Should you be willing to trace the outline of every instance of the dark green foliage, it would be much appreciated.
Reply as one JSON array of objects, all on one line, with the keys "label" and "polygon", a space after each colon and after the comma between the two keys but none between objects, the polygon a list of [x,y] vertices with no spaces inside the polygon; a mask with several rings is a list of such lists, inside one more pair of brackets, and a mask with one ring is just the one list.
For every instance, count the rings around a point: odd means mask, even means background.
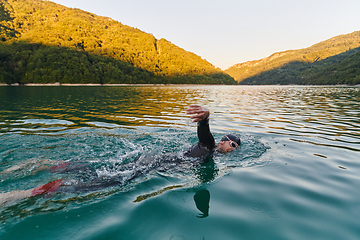
[{"label": "dark green foliage", "polygon": [[99,16],[77,9],[71,9],[48,1],[34,0],[0,0],[0,58],[0,82],[13,83],[51,83],[55,82],[66,83],[178,83],[237,84],[234,79],[198,56],[182,49],[163,39],[158,40],[152,35],[127,26],[108,18]]},{"label": "dark green foliage", "polygon": [[306,49],[294,50],[284,52],[276,53],[267,58],[261,60],[237,64],[225,71],[242,84],[259,84],[263,85],[270,84],[312,84],[316,85],[323,84],[359,84],[360,58],[359,60],[360,42],[360,31],[349,34],[338,36],[314,45]]},{"label": "dark green foliage", "polygon": [[316,84],[344,84],[355,85],[360,84],[360,50],[358,52],[347,57],[341,61],[329,67],[315,77]]},{"label": "dark green foliage", "polygon": [[57,82],[62,83],[141,83],[160,83],[161,77],[156,77],[151,73],[135,67],[128,63],[110,58],[89,54],[84,51],[78,51],[63,47],[49,47],[39,44],[31,44],[23,42],[15,42],[9,45],[5,44],[0,44],[0,82],[4,82],[9,84],[17,82],[22,84],[27,83],[53,83]]}]

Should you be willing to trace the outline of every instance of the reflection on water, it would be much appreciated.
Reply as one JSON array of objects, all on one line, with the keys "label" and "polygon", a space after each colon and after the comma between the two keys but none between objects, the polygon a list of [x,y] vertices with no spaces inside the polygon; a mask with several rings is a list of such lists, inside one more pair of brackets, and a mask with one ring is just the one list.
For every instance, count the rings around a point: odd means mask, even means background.
[{"label": "reflection on water", "polygon": [[293,136],[293,141],[299,141],[298,137],[305,137],[308,143],[337,147],[344,147],[359,151],[358,140],[360,97],[359,88],[333,87],[324,88],[318,87],[247,87],[189,86],[179,87],[29,87],[25,88],[5,87],[0,87],[0,133],[18,132],[23,133],[34,132],[54,132],[88,126],[105,127],[112,128],[122,126],[185,127],[190,123],[185,115],[185,108],[192,103],[204,104],[210,107],[215,124],[212,128],[218,130],[237,131],[241,130],[272,133]]},{"label": "reflection on water", "polygon": [[[242,144],[237,151],[214,159],[210,162],[194,169],[185,169],[180,166],[173,171],[152,172],[121,188],[111,188],[86,194],[68,194],[28,199],[0,210],[0,239],[24,239],[23,228],[37,239],[55,236],[81,239],[92,234],[94,239],[123,237],[127,239],[169,239],[177,237],[184,239],[355,239],[360,237],[358,215],[359,182],[360,120],[360,87],[256,86],[175,86],[125,87],[0,87],[0,192],[30,188],[64,177],[59,174],[43,170],[55,164],[67,162],[85,164],[95,169],[99,176],[111,176],[119,165],[131,162],[143,155],[178,154],[196,142],[196,127],[184,113],[188,105],[195,103],[207,106],[211,111],[211,129],[217,142],[226,133],[235,133],[241,136]],[[92,176],[84,174],[79,179],[86,182]]]},{"label": "reflection on water", "polygon": [[194,199],[196,206],[198,209],[202,214],[197,217],[202,218],[208,217],[209,213],[209,209],[210,195],[209,191],[205,189],[201,189],[203,190],[199,190],[194,196]]},{"label": "reflection on water", "polygon": [[15,120],[14,115],[18,120],[23,118],[64,120],[65,119],[75,127],[85,126],[89,123],[96,122],[109,124],[126,125],[168,125],[176,122],[182,117],[184,109],[189,103],[189,98],[188,94],[192,92],[191,89],[151,87],[108,87],[103,88],[95,87],[67,87],[53,88],[43,87],[44,90],[37,88],[13,88],[1,87],[2,117],[5,120]]}]

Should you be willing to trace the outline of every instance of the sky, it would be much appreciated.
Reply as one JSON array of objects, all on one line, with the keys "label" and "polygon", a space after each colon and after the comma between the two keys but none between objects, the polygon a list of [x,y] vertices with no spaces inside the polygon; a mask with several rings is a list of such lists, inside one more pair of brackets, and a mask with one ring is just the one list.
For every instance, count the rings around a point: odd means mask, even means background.
[{"label": "sky", "polygon": [[317,43],[342,34],[346,34],[356,31],[360,31],[360,0],[212,0],[95,0],[53,0],[53,2],[72,8],[78,8],[102,16],[109,17],[124,24],[154,35],[158,39],[163,38],[184,49],[200,56],[216,66],[224,70],[235,64],[267,57],[274,53],[288,50],[305,48]]}]

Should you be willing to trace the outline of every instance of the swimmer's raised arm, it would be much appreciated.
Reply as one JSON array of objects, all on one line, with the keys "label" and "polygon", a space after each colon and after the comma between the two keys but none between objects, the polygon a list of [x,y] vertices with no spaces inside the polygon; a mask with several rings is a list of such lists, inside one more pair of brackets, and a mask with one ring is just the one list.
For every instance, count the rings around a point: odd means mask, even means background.
[{"label": "swimmer's raised arm", "polygon": [[199,150],[199,145],[193,145],[198,147],[194,147],[192,148],[190,156],[194,156],[197,157],[201,155],[205,155],[211,152],[216,147],[215,144],[214,138],[210,131],[209,124],[209,119],[210,113],[209,109],[206,108],[199,105],[190,105],[188,109],[187,108],[186,113],[192,115],[190,118],[193,119],[193,122],[197,122],[197,133],[199,141],[200,145],[201,144],[201,148],[205,148],[205,150]]},{"label": "swimmer's raised arm", "polygon": [[190,105],[188,109],[186,110],[186,114],[194,115],[189,118],[193,119],[193,122],[198,122],[209,117],[210,116],[210,112],[209,109],[206,108],[199,105]]},{"label": "swimmer's raised arm", "polygon": [[[236,149],[240,146],[241,142],[239,137],[233,134],[228,134],[223,137],[217,145],[215,145],[214,138],[210,131],[209,122],[210,111],[206,108],[199,105],[190,105],[186,112],[188,114],[193,115],[189,118],[193,119],[193,122],[197,122],[197,131],[199,142],[197,142],[201,144],[195,144],[191,149],[187,155],[189,156],[196,157],[207,154],[207,152],[212,152],[215,148],[216,152],[225,153],[232,151]],[[205,147],[206,151],[201,150],[202,147]]]}]

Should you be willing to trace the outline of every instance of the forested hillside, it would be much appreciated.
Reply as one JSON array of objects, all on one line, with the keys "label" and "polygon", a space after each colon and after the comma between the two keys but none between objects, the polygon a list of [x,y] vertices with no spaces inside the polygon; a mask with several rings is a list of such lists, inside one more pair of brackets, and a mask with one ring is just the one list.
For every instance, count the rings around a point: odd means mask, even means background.
[{"label": "forested hillside", "polygon": [[11,83],[51,83],[55,82],[66,83],[197,83],[220,84],[237,84],[234,79],[194,53],[188,52],[163,39],[158,40],[152,35],[122,24],[109,18],[100,16],[77,9],[71,9],[49,1],[33,0],[0,0],[0,82]]},{"label": "forested hillside", "polygon": [[276,53],[264,59],[237,64],[231,67],[225,71],[241,84],[360,84],[360,60],[359,56],[360,46],[360,31],[338,36],[314,45],[308,48],[297,50],[293,50]]},{"label": "forested hillside", "polygon": [[315,76],[314,80],[318,84],[360,84],[360,51],[359,51],[347,57],[338,63],[334,64]]}]

